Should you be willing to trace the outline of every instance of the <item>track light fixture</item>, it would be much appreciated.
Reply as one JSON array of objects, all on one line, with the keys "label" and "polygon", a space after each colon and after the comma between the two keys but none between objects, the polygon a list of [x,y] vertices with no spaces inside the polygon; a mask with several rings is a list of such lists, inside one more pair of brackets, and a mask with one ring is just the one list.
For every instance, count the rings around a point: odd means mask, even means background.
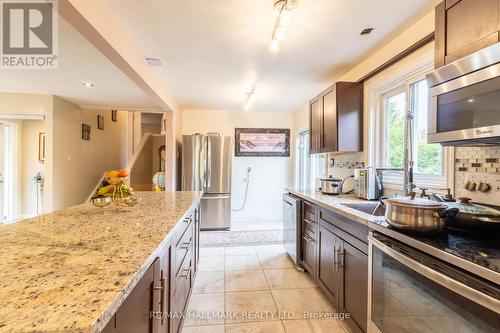
[{"label": "track light fixture", "polygon": [[270,47],[271,52],[278,52],[280,47],[279,42],[285,38],[286,34],[286,28],[289,24],[291,20],[291,13],[293,9],[297,8],[298,4],[298,0],[276,0],[274,4],[274,9],[276,13],[275,27],[272,34],[272,38],[271,42]]}]

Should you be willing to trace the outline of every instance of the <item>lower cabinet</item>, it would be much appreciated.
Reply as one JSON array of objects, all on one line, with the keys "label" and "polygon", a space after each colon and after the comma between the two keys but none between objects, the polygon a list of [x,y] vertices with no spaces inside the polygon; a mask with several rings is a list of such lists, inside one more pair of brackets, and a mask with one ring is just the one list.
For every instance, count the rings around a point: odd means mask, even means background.
[{"label": "lower cabinet", "polygon": [[158,256],[142,277],[105,327],[102,332],[107,333],[115,332],[124,333],[179,333],[184,312],[191,292],[199,254],[199,216],[197,208],[190,216],[174,228],[171,241],[160,250]]},{"label": "lower cabinet", "polygon": [[337,263],[339,240],[335,234],[322,226],[320,226],[319,235],[319,264],[318,281],[321,288],[334,308],[339,308],[339,299],[341,277]]},{"label": "lower cabinet", "polygon": [[306,228],[302,228],[303,248],[303,264],[331,304],[338,312],[349,313],[350,319],[345,322],[352,332],[367,332],[368,277],[368,246],[367,242],[368,228],[358,222],[349,219],[339,214],[319,207],[317,211],[318,230],[315,238],[311,237],[311,233]]},{"label": "lower cabinet", "polygon": [[341,270],[343,283],[342,298],[342,303],[340,307],[344,312],[350,313],[352,321],[365,333],[367,330],[367,308],[368,286],[368,254],[344,241],[342,241],[341,258]]}]

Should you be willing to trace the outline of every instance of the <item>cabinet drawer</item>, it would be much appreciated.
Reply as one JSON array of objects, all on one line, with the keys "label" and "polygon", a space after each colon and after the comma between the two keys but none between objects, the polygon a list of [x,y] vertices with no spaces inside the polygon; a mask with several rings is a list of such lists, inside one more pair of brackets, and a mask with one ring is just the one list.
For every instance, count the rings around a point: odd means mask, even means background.
[{"label": "cabinet drawer", "polygon": [[189,251],[188,255],[182,265],[178,273],[175,277],[174,287],[174,291],[171,302],[172,315],[171,322],[171,332],[175,333],[179,332],[183,317],[182,314],[186,309],[187,303],[190,293],[192,285],[192,251]]},{"label": "cabinet drawer", "polygon": [[[369,230],[368,226],[362,224],[356,221],[352,220],[332,211],[324,209],[320,209],[319,218],[319,223],[324,226],[328,229],[330,224],[331,225],[338,228],[345,233],[352,237],[353,237],[366,244],[368,243],[368,236]],[[355,240],[352,241],[355,242]]]},{"label": "cabinet drawer", "polygon": [[304,218],[303,223],[304,223],[303,228],[303,234],[313,239],[313,240],[317,240],[317,223],[311,222],[308,223]]},{"label": "cabinet drawer", "polygon": [[192,279],[193,273],[193,263],[192,250],[189,250],[178,272],[175,276],[174,289],[174,302],[182,302],[180,309],[181,311],[184,310],[183,303],[188,297],[191,286]]},{"label": "cabinet drawer", "polygon": [[194,244],[194,224],[195,223],[191,222],[184,231],[183,235],[179,239],[175,245],[175,252],[174,256],[175,260],[174,269],[174,274],[178,274],[181,265],[192,248]]},{"label": "cabinet drawer", "polygon": [[317,265],[317,241],[308,235],[306,234],[302,236],[303,259],[303,264],[306,269],[309,273],[313,279],[313,281],[316,281]]},{"label": "cabinet drawer", "polygon": [[194,212],[190,212],[187,216],[187,217],[183,219],[183,221],[177,224],[175,228],[176,228],[175,236],[174,240],[174,244],[178,243],[180,239],[184,235],[185,231],[188,227],[192,225],[192,223],[194,220]]}]

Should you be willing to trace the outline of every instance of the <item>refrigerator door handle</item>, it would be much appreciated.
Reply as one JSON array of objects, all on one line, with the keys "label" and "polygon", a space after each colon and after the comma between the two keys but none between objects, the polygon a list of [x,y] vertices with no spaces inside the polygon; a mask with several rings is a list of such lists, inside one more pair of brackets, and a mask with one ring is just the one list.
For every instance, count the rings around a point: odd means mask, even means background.
[{"label": "refrigerator door handle", "polygon": [[224,199],[228,199],[232,198],[228,195],[226,196],[203,196],[203,199],[206,200],[214,200]]},{"label": "refrigerator door handle", "polygon": [[209,137],[207,140],[207,160],[206,164],[207,166],[206,185],[205,192],[208,192],[211,186],[211,182],[212,172],[211,168],[212,154],[212,147],[211,142]]}]

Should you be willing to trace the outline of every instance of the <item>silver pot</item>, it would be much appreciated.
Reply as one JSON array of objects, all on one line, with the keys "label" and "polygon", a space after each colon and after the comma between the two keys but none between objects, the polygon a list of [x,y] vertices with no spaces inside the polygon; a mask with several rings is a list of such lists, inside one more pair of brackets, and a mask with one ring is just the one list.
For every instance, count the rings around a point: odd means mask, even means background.
[{"label": "silver pot", "polygon": [[445,204],[438,202],[419,198],[415,198],[415,193],[411,192],[409,197],[396,197],[392,198],[382,197],[380,201],[382,205],[386,208],[385,213],[385,219],[393,227],[405,230],[423,233],[434,233],[442,231],[446,224],[446,219],[453,217],[458,213],[459,209],[449,207]]}]

